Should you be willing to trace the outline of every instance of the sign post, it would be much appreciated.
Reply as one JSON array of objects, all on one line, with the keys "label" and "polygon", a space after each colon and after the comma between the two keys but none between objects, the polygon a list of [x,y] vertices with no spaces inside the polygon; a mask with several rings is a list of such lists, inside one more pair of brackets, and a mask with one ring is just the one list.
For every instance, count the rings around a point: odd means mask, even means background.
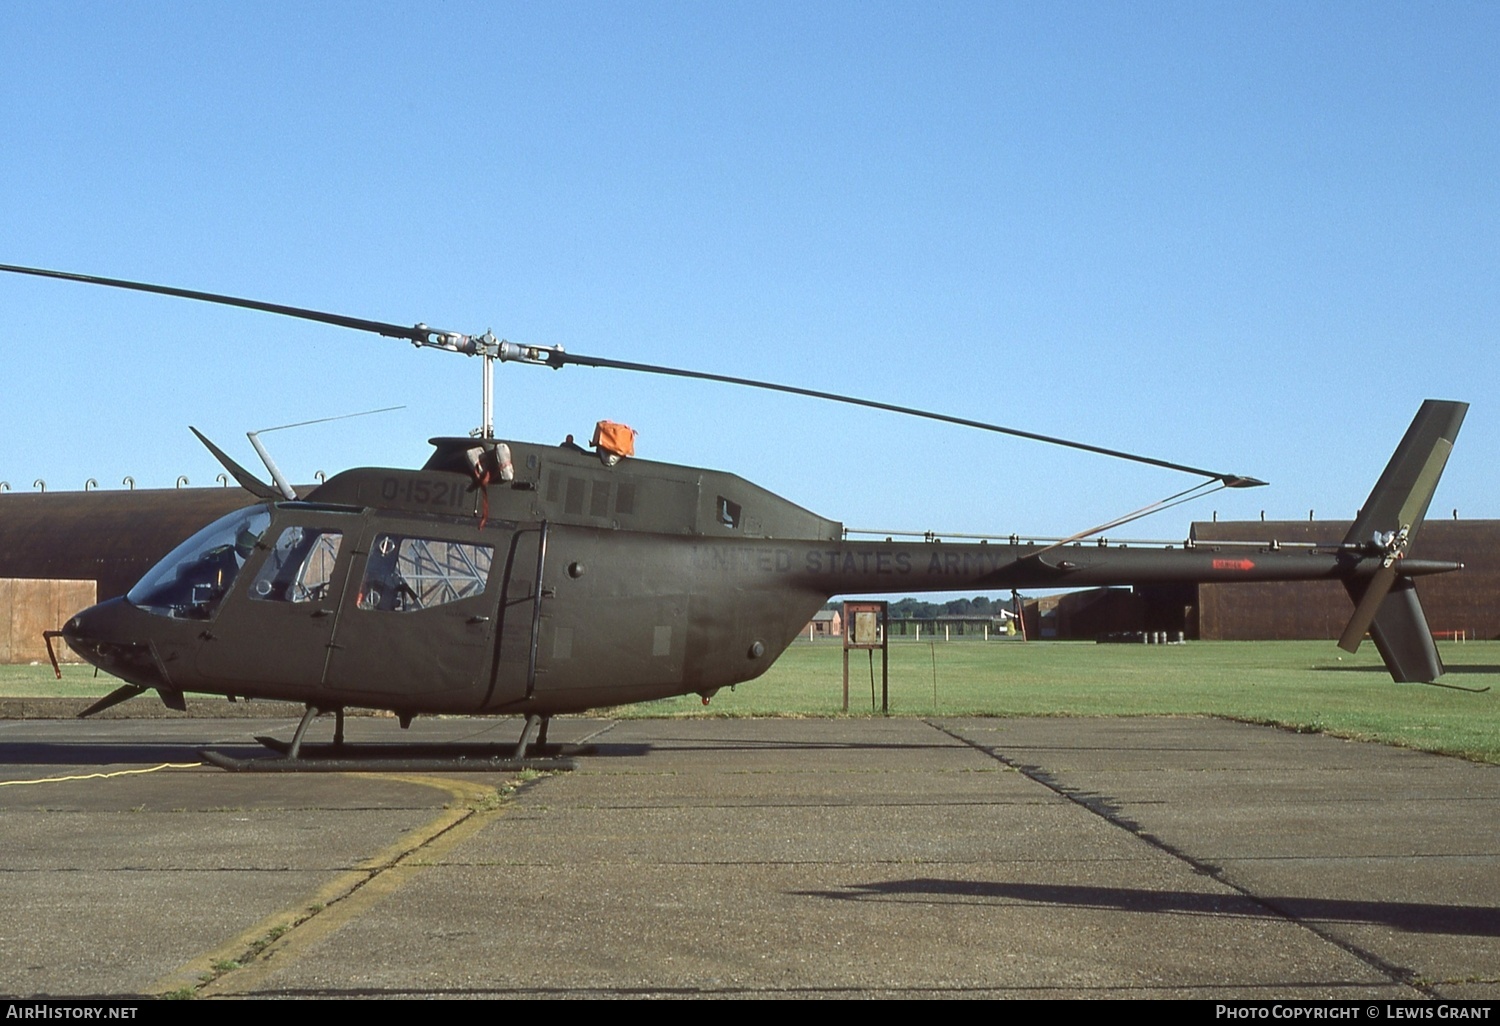
[{"label": "sign post", "polygon": [[883,715],[889,714],[888,688],[888,601],[844,601],[843,606],[844,640],[843,665],[843,712],[849,711],[849,655],[851,648],[869,651],[872,713],[875,710],[875,700],[873,658],[874,650],[880,649],[882,658],[880,710]]}]

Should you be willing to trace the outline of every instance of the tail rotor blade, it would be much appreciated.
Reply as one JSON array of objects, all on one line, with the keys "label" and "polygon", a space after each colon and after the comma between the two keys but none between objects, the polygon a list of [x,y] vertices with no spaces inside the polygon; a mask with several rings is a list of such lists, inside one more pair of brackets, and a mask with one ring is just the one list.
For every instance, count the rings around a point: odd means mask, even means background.
[{"label": "tail rotor blade", "polygon": [[1370,580],[1338,642],[1338,647],[1351,653],[1357,652],[1364,638],[1397,577],[1395,568],[1383,565]]}]

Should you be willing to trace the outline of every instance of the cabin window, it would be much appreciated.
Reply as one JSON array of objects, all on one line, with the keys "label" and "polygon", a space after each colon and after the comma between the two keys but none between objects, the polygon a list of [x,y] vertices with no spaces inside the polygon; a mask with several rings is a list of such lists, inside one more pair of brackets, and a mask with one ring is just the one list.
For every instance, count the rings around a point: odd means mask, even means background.
[{"label": "cabin window", "polygon": [[251,584],[250,592],[252,599],[298,603],[325,601],[341,544],[342,532],[295,526],[283,530],[273,550]]},{"label": "cabin window", "polygon": [[438,539],[382,534],[377,536],[369,554],[357,604],[362,609],[409,613],[437,607],[481,595],[485,591],[493,562],[493,547]]}]

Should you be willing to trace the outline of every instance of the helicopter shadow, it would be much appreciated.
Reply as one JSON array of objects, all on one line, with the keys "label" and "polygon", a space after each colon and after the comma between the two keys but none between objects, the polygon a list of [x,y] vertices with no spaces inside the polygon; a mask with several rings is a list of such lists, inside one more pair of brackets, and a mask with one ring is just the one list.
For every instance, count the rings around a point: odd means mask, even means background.
[{"label": "helicopter shadow", "polygon": [[0,741],[0,765],[61,765],[70,766],[153,765],[165,763],[196,763],[201,761],[198,751],[201,745],[190,742],[153,742],[131,743],[106,742]]},{"label": "helicopter shadow", "polygon": [[1065,884],[1036,884],[915,878],[851,885],[843,889],[798,891],[794,895],[840,901],[889,901],[926,906],[948,904],[957,899],[975,899],[988,904],[1024,904],[1185,916],[1209,916],[1271,921],[1286,919],[1384,927],[1409,933],[1500,938],[1500,907],[1388,901],[1367,901],[1281,896],[1253,898],[1240,895]]},{"label": "helicopter shadow", "polygon": [[[103,742],[17,741],[0,742],[0,765],[89,767],[203,763],[205,751],[212,751],[233,762],[248,763],[278,757],[275,749],[252,742],[199,741],[175,742]],[[338,748],[330,744],[304,745],[300,756],[310,764],[334,759],[347,763],[416,760],[480,763],[511,758],[515,744],[498,745],[430,742],[418,744],[348,744]],[[635,744],[597,745],[558,744],[532,748],[532,758],[540,759],[585,756],[625,757],[646,755],[651,746]]]},{"label": "helicopter shadow", "polygon": [[[89,766],[156,765],[163,762],[201,762],[198,752],[203,744],[191,741],[175,742],[150,741],[139,744],[117,741],[0,741],[0,765],[25,766]],[[252,745],[247,751],[259,750]]]}]

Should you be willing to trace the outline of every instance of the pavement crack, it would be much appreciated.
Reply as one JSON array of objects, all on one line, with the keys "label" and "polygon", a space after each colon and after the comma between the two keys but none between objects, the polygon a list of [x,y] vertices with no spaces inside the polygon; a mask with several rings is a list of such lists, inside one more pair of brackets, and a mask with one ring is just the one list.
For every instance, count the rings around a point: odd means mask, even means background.
[{"label": "pavement crack", "polygon": [[1273,916],[1307,931],[1326,943],[1344,951],[1395,983],[1408,988],[1427,998],[1437,997],[1429,983],[1412,970],[1397,965],[1360,946],[1339,937],[1315,923],[1299,917],[1274,899],[1263,896],[1238,883],[1221,867],[1196,857],[1148,831],[1126,814],[1122,803],[1113,797],[1067,786],[1042,767],[1011,758],[995,747],[974,741],[931,720],[923,720],[928,726],[1021,773],[1034,782],[1182,863],[1194,872],[1229,888]]}]

